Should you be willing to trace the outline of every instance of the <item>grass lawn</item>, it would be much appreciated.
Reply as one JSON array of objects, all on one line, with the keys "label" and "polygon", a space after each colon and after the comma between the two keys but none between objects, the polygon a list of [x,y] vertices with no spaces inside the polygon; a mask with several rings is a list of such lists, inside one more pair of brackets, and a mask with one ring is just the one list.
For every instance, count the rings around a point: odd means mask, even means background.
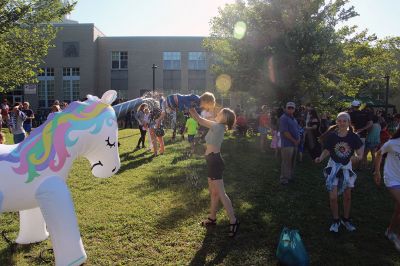
[{"label": "grass lawn", "polygon": [[[279,183],[280,164],[272,153],[258,153],[254,139],[239,140],[228,136],[223,145],[223,155],[226,164],[225,185],[241,223],[237,237],[233,240],[227,237],[228,219],[222,208],[218,215],[218,225],[213,229],[207,230],[199,226],[199,222],[207,216],[209,203],[205,164],[202,148],[198,146],[197,155],[189,158],[186,154],[188,142],[170,143],[167,135],[166,154],[152,159],[151,154],[142,150],[133,153],[139,134],[139,130],[120,130],[120,151],[122,166],[118,174],[108,179],[100,179],[92,176],[89,163],[83,158],[74,163],[68,182],[71,189],[83,241],[88,257],[87,265],[276,265],[275,253],[280,232],[284,226],[299,229],[313,265],[400,265],[400,255],[385,237],[384,233],[392,212],[393,202],[383,185],[376,187],[369,172],[360,172],[353,195],[352,217],[358,231],[352,233],[346,232],[342,226],[339,235],[328,233],[331,220],[328,198],[321,172],[323,165],[315,166],[307,157],[305,162],[297,165],[295,181],[284,188]],[[55,263],[49,252],[43,255],[51,261],[45,262],[39,258],[40,252],[51,247],[50,240],[28,246],[10,246],[0,237],[0,265],[51,265]],[[0,231],[5,231],[10,238],[15,239],[19,230],[18,213],[5,213],[0,216]],[[8,135],[9,143],[13,139]]]}]

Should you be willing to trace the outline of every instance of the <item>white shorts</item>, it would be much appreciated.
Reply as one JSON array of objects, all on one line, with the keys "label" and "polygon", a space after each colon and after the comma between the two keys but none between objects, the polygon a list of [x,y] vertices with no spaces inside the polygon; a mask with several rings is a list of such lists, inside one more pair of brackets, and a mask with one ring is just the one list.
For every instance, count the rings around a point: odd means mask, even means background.
[{"label": "white shorts", "polygon": [[399,178],[395,178],[384,176],[384,183],[387,188],[389,188],[400,187],[400,180]]}]

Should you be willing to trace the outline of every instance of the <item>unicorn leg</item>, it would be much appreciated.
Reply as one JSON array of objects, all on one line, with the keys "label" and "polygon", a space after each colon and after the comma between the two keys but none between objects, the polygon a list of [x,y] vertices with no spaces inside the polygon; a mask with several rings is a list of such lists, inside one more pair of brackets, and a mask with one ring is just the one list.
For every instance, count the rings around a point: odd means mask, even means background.
[{"label": "unicorn leg", "polygon": [[20,211],[20,229],[19,234],[16,240],[16,243],[21,244],[28,244],[33,243],[40,242],[48,238],[49,234],[46,229],[46,225],[43,217],[39,207],[37,208]]},{"label": "unicorn leg", "polygon": [[84,250],[72,201],[68,188],[64,181],[60,178],[55,176],[49,178],[40,185],[36,193],[36,198],[41,209],[49,231],[55,256],[55,261],[57,266],[72,265],[79,265],[86,261],[87,256]]}]

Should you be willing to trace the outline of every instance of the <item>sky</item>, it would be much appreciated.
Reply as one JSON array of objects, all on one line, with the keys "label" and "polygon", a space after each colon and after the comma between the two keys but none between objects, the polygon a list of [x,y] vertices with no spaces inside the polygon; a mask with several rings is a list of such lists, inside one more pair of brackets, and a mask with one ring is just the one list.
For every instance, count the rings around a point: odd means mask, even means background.
[{"label": "sky", "polygon": [[[234,2],[234,0],[111,0],[77,0],[78,2],[70,18],[81,23],[94,23],[99,30],[103,32],[106,36],[208,36],[210,28],[209,22],[211,18],[218,15],[218,7],[223,7],[225,4]],[[348,24],[351,25],[356,24],[362,29],[368,28],[370,33],[375,33],[379,38],[383,38],[387,36],[400,36],[400,0],[351,0],[349,5],[353,5],[360,16],[352,19]]]}]

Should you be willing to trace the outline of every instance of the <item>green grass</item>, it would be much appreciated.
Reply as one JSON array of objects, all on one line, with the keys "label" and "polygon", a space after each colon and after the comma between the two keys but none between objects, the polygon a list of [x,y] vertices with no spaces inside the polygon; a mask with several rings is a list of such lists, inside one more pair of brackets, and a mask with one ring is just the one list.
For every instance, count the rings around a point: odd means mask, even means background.
[{"label": "green grass", "polygon": [[[353,205],[352,216],[358,231],[351,233],[342,230],[337,236],[328,232],[331,217],[328,202],[328,197],[321,174],[322,165],[317,166],[308,160],[297,165],[295,182],[285,187],[279,185],[280,162],[270,153],[257,153],[255,139],[237,140],[228,136],[223,145],[223,155],[226,165],[224,180],[227,192],[242,223],[236,239],[232,240],[227,237],[228,219],[222,208],[218,215],[218,226],[208,231],[197,224],[207,216],[209,199],[202,147],[198,147],[197,155],[189,158],[185,155],[188,148],[188,142],[167,143],[165,155],[151,158],[151,154],[144,151],[132,152],[139,135],[137,130],[121,130],[120,134],[122,167],[118,174],[108,179],[98,179],[91,175],[89,163],[83,158],[74,163],[68,182],[72,193],[84,244],[88,257],[87,265],[276,265],[275,253],[280,232],[284,226],[299,229],[313,265],[400,265],[400,255],[383,235],[391,215],[393,203],[384,186],[376,187],[370,173],[360,172],[353,195]],[[10,246],[0,237],[0,265],[54,265],[52,255],[46,255],[52,261],[45,263],[39,259],[40,252],[52,246],[50,240],[27,246]],[[0,216],[0,231],[4,230],[13,240],[17,236],[19,225],[17,213],[5,213]],[[7,136],[10,143],[12,138]]]}]

